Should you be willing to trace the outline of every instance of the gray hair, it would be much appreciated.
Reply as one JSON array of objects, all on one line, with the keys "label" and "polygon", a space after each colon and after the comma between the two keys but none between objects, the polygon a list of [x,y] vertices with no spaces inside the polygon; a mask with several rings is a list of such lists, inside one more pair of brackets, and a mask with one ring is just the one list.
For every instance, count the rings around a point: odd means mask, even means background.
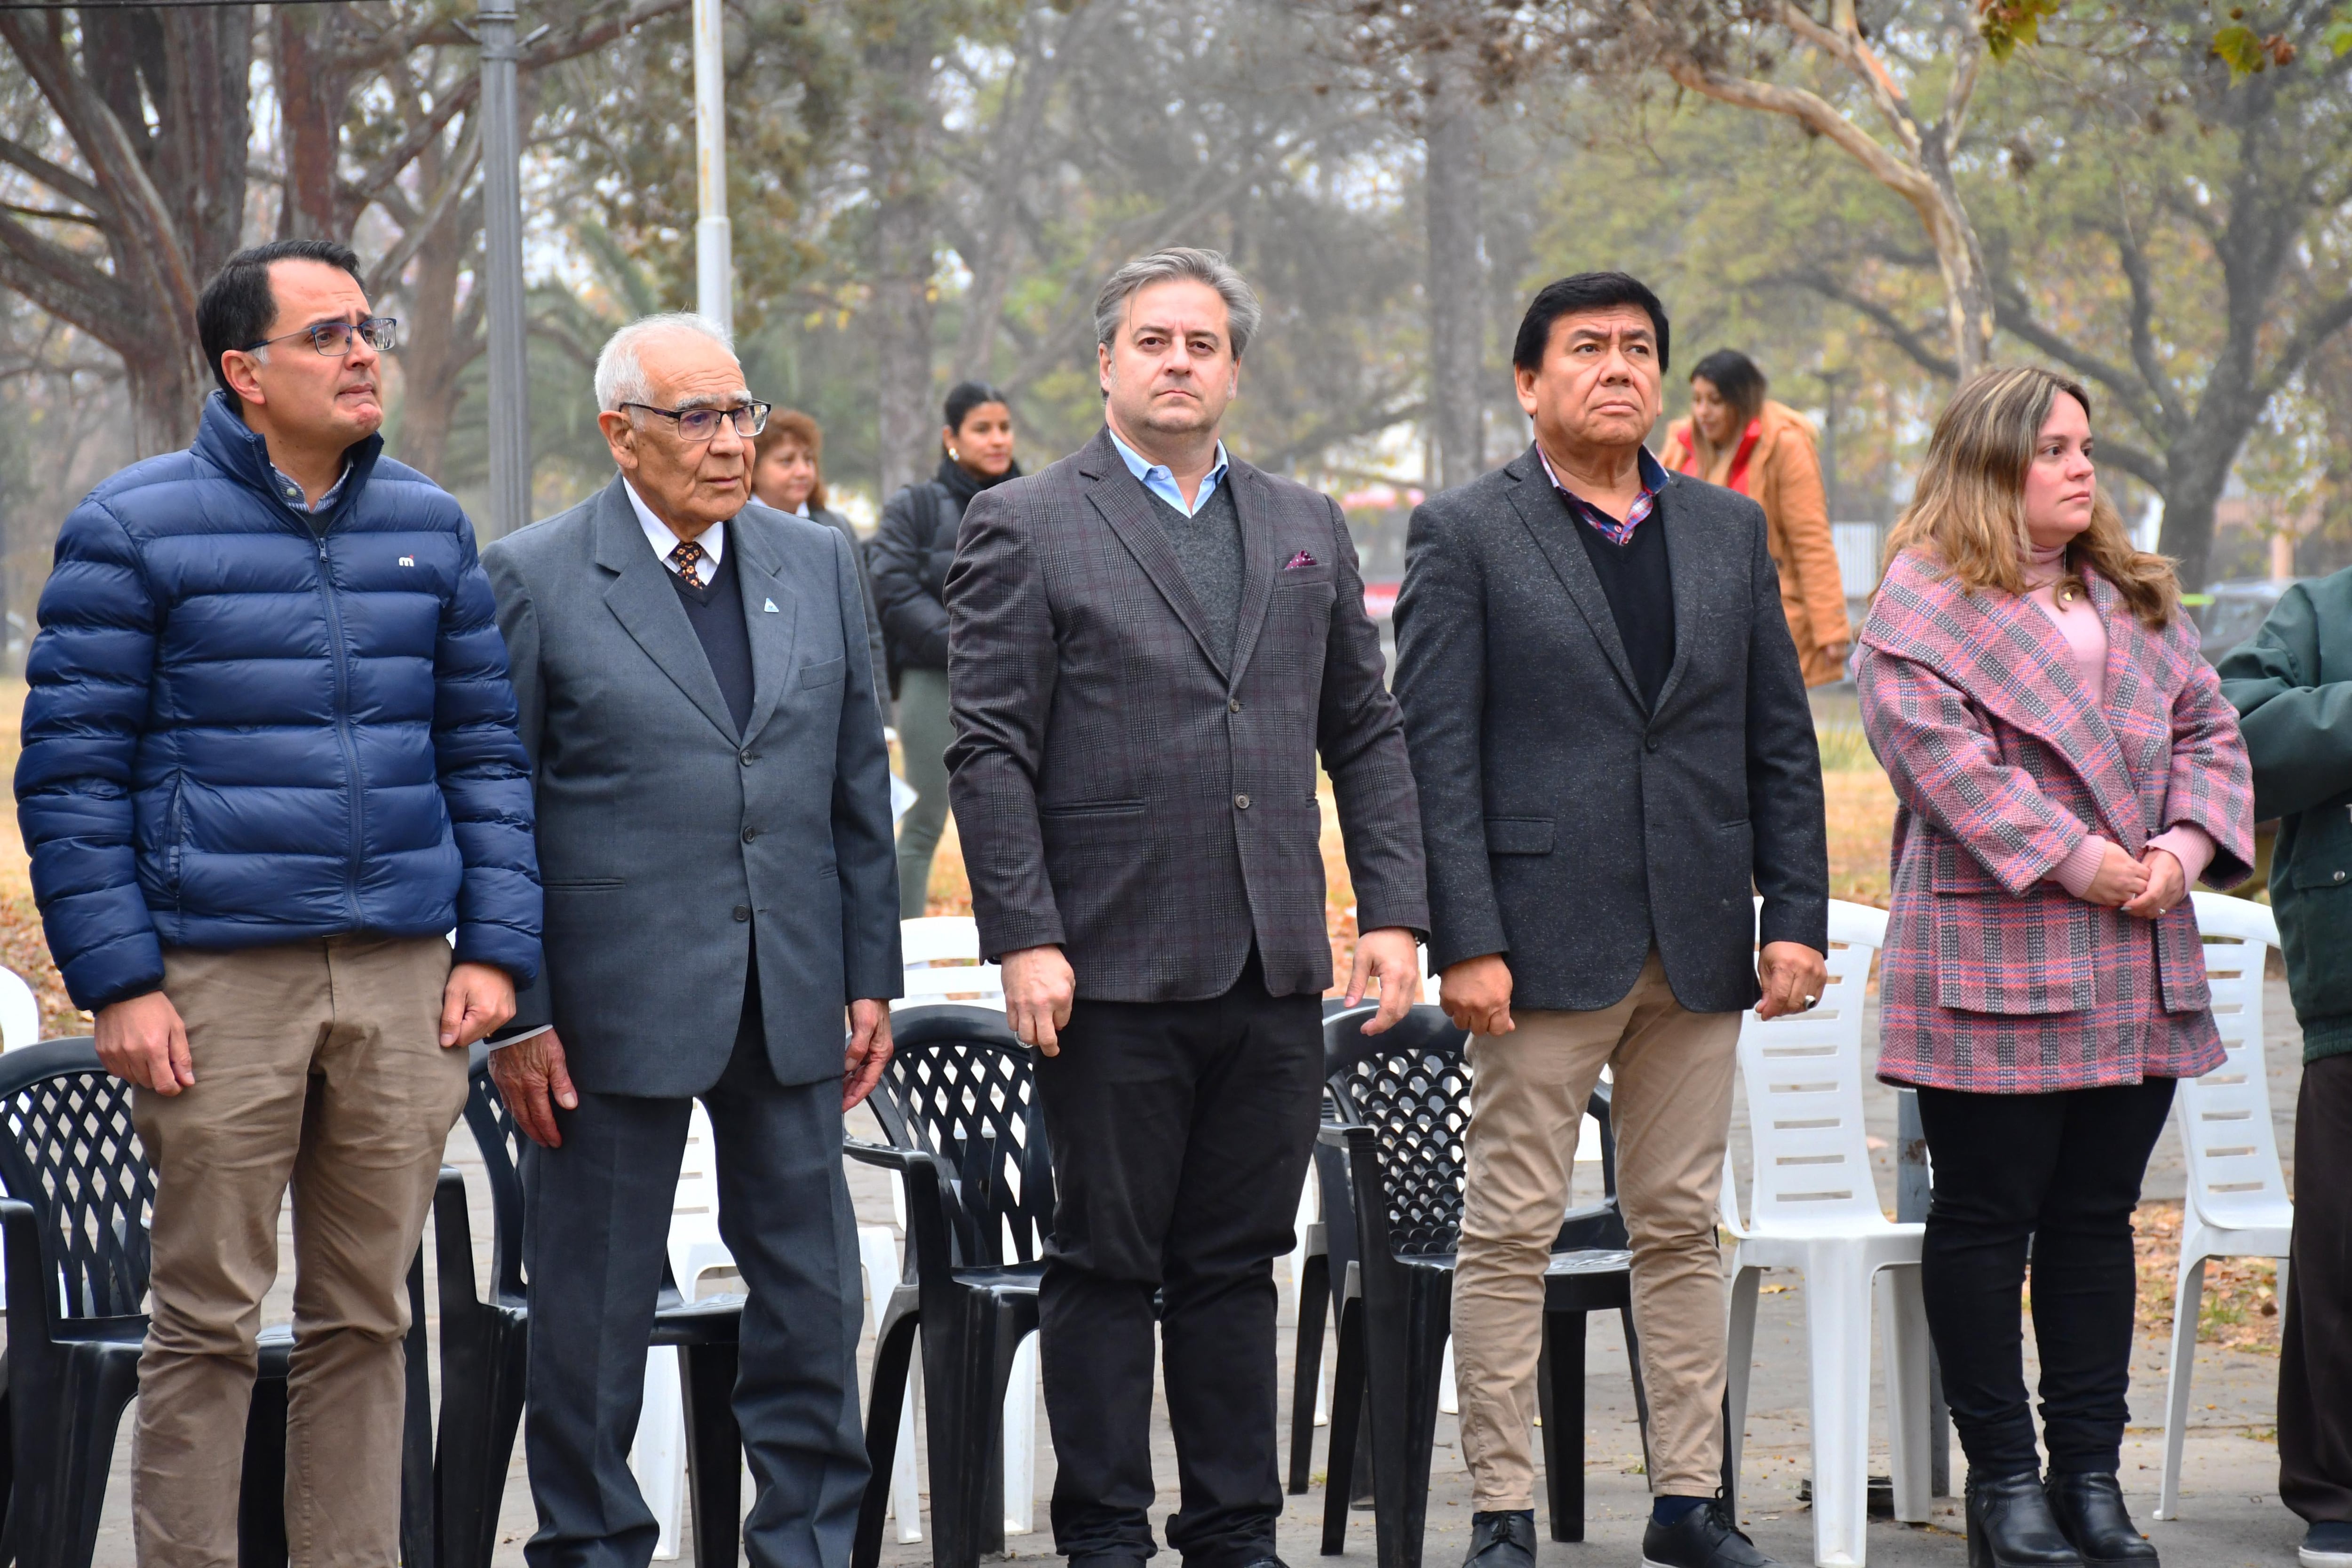
[{"label": "gray hair", "polygon": [[733,353],[732,335],[709,317],[695,312],[678,311],[646,315],[622,327],[609,338],[599,353],[593,374],[593,388],[600,411],[619,412],[625,404],[651,402],[654,389],[641,362],[642,346],[656,339],[677,333],[700,335]]},{"label": "gray hair", "polygon": [[1130,260],[1110,274],[1097,296],[1093,312],[1098,345],[1112,342],[1131,297],[1143,289],[1162,282],[1192,279],[1217,290],[1228,309],[1229,331],[1235,360],[1239,359],[1260,325],[1262,311],[1254,290],[1221,253],[1207,248],[1167,247]]}]

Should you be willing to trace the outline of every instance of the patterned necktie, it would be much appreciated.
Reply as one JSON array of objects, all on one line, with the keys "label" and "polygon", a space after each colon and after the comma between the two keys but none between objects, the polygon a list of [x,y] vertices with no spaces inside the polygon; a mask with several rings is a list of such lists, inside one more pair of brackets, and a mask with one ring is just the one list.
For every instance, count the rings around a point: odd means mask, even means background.
[{"label": "patterned necktie", "polygon": [[702,585],[702,578],[699,569],[700,563],[707,558],[707,552],[696,542],[681,542],[668,553],[667,561],[677,574],[698,586]]}]

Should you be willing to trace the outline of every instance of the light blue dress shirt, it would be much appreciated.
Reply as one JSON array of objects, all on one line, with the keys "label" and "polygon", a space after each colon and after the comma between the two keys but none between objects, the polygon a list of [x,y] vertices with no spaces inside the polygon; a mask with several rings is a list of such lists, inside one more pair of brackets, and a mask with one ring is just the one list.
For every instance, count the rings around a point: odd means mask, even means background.
[{"label": "light blue dress shirt", "polygon": [[288,504],[296,510],[314,515],[325,512],[338,500],[351,472],[348,461],[336,481],[320,499],[315,505],[309,502],[303,487],[290,476],[272,464],[272,473]]},{"label": "light blue dress shirt", "polygon": [[1217,445],[1215,463],[1201,483],[1194,500],[1187,503],[1167,466],[1150,463],[1112,431],[1108,433],[1129,470],[1152,493],[1189,518],[1207,503],[1223,479],[1230,464],[1221,439]]}]

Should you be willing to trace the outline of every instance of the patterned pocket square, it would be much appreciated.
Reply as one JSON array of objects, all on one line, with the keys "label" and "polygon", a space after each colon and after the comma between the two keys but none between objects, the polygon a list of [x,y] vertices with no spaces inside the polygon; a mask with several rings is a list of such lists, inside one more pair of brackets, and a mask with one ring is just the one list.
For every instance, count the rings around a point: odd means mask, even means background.
[{"label": "patterned pocket square", "polygon": [[1284,570],[1288,571],[1312,567],[1318,563],[1307,551],[1300,550],[1286,563]]}]

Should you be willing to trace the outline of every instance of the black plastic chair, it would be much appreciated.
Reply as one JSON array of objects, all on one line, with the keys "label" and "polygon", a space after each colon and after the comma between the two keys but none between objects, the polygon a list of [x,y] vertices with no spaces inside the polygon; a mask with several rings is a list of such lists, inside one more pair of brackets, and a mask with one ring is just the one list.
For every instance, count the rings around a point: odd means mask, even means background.
[{"label": "black plastic chair", "polygon": [[997,1011],[975,1006],[940,1005],[908,1008],[894,1016],[895,1057],[869,1101],[890,1146],[848,1140],[850,1156],[898,1173],[907,1190],[908,1241],[903,1279],[881,1316],[866,1422],[871,1476],[860,1514],[852,1568],[873,1568],[877,1561],[913,1342],[921,1330],[934,1563],[940,1568],[974,1568],[982,1552],[1003,1550],[1002,1413],[1014,1351],[1037,1327],[1043,1240],[1050,1233],[1054,1185],[1044,1121],[1036,1102],[1031,1056]]},{"label": "black plastic chair", "polygon": [[[89,1037],[43,1042],[0,1056],[0,1214],[7,1266],[8,1510],[0,1536],[0,1559],[50,1568],[84,1568],[91,1561],[121,1414],[137,1392],[138,1363],[148,1323],[149,1236],[155,1184],[132,1121],[130,1087],[105,1072]],[[247,1425],[239,1510],[240,1562],[247,1568],[285,1564],[288,1555],[284,1524],[286,1383],[292,1332],[283,1325],[263,1331]],[[422,1563],[430,1535],[427,1369],[421,1249],[408,1274],[413,1321],[408,1337],[401,1538],[407,1561]]]},{"label": "black plastic chair", "polygon": [[[489,1078],[487,1049],[477,1046],[464,1118],[480,1152],[489,1187],[493,1222],[490,1277],[486,1293],[477,1277],[463,1184],[436,1194],[444,1376],[434,1482],[440,1526],[438,1568],[488,1568],[497,1543],[498,1518],[524,1402],[529,1327],[528,1285],[520,1258],[526,1211],[520,1167],[524,1139]],[[732,1409],[743,1295],[719,1295],[688,1302],[674,1285],[666,1264],[650,1344],[682,1349],[691,1516],[697,1568],[732,1568],[739,1559],[741,1511],[741,1436]]]},{"label": "black plastic chair", "polygon": [[[1379,1568],[1420,1568],[1440,1382],[1463,1205],[1471,1071],[1464,1051],[1469,1037],[1433,1006],[1423,1005],[1386,1034],[1366,1037],[1360,1030],[1375,1010],[1367,1007],[1335,1016],[1325,1024],[1327,1079],[1341,1120],[1318,1134],[1324,1147],[1345,1151],[1349,1192],[1325,1194],[1327,1215],[1352,1210],[1357,1247],[1340,1313],[1339,1363],[1334,1379],[1322,1552],[1341,1553],[1359,1431],[1369,1427]],[[1587,1107],[1601,1127],[1604,1199],[1566,1214],[1547,1269],[1543,1353],[1538,1377],[1550,1533],[1557,1542],[1583,1539],[1584,1320],[1593,1311],[1616,1310],[1622,1323],[1646,1454],[1647,1411],[1631,1311],[1629,1243],[1614,1198],[1614,1141],[1606,1093],[1596,1091]]]}]

